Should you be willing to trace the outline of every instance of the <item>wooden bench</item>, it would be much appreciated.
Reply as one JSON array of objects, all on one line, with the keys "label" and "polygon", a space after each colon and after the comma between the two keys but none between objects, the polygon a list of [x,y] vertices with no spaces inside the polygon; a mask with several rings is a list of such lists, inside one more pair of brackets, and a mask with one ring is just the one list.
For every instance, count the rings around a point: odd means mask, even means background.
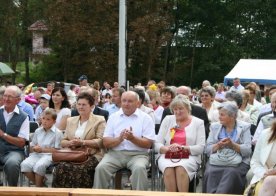
[{"label": "wooden bench", "polygon": [[74,189],[64,188],[45,188],[27,187],[7,187],[3,186],[5,187],[0,187],[0,195],[3,196],[38,196],[36,195],[43,196],[70,196],[70,192]]},{"label": "wooden bench", "polygon": [[[145,191],[124,190],[100,189],[89,189],[67,188],[46,188],[26,187],[0,187],[0,195],[3,196],[58,196],[119,196],[117,195],[124,196],[214,196],[213,194],[193,193],[179,193],[167,192]],[[224,194],[216,194],[216,196],[224,196],[222,195]],[[232,196],[230,195],[224,195],[225,196]],[[237,196],[238,195],[231,195],[233,196]]]},{"label": "wooden bench", "polygon": [[[71,196],[119,196],[117,195],[124,196],[214,196],[214,194],[194,193],[183,193],[165,192],[148,191],[144,191],[124,190],[115,190],[109,189],[105,190],[101,189],[75,189],[71,191]],[[223,196],[223,194],[216,194],[216,196]],[[236,195],[232,195],[233,196],[238,196]],[[227,195],[227,196],[231,196],[231,195]]]}]

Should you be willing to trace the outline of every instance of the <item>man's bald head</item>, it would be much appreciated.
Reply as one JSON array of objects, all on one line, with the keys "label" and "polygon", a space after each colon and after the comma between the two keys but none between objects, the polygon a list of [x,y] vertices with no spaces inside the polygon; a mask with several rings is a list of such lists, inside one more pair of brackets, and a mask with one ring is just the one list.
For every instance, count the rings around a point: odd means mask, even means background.
[{"label": "man's bald head", "polygon": [[121,106],[123,111],[125,115],[129,116],[133,114],[139,106],[139,96],[136,92],[132,91],[127,91],[123,93],[121,99]]},{"label": "man's bald head", "polygon": [[190,96],[191,94],[191,88],[187,86],[181,86],[177,88],[176,91],[177,94],[182,94],[183,95]]}]

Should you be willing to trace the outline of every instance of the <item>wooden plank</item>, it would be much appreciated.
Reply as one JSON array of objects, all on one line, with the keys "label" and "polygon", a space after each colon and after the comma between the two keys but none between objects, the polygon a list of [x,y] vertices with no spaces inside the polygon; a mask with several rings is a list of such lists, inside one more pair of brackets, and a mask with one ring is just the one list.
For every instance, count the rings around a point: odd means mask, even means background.
[{"label": "wooden plank", "polygon": [[[124,190],[113,190],[109,189],[105,190],[101,189],[75,189],[71,191],[71,196],[214,196],[214,194],[193,193],[184,193],[168,192],[164,192],[148,191],[144,191]],[[216,196],[227,196],[223,194],[222,194],[216,194]],[[228,196],[236,196],[238,195],[226,195]]]},{"label": "wooden plank", "polygon": [[46,188],[28,187],[0,187],[0,195],[3,196],[70,196],[70,192],[74,189],[64,188]]},{"label": "wooden plank", "polygon": [[[168,192],[146,191],[123,190],[101,189],[78,189],[70,188],[72,189],[66,188],[46,188],[26,187],[0,187],[0,195],[3,196],[213,196],[213,194],[193,193],[182,193]],[[223,194],[222,194],[216,194],[216,196],[227,196]],[[226,195],[228,196],[236,196],[238,195]]]}]

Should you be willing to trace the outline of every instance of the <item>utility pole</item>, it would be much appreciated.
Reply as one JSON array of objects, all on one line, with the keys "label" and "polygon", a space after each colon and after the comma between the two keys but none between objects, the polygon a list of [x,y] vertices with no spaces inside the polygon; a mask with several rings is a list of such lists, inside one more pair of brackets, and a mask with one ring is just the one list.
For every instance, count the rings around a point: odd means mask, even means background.
[{"label": "utility pole", "polygon": [[119,85],[123,85],[126,86],[126,0],[120,0],[119,3],[119,49],[118,68],[118,81]]}]

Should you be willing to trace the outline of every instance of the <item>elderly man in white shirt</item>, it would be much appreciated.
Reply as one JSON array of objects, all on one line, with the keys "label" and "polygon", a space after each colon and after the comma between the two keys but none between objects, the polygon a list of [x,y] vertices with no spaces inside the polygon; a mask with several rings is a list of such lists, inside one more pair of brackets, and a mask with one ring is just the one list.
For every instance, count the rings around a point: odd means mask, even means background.
[{"label": "elderly man in white shirt", "polygon": [[105,131],[104,130],[103,142],[105,146],[109,150],[96,168],[94,179],[94,188],[107,189],[112,175],[122,168],[127,168],[131,170],[132,174],[131,178],[133,190],[148,190],[147,170],[146,169],[149,163],[148,151],[152,146],[155,136],[154,124],[150,116],[137,108],[139,101],[139,97],[135,92],[129,91],[123,93],[121,101],[121,109],[109,117]]},{"label": "elderly man in white shirt", "polygon": [[29,119],[26,113],[21,110],[17,105],[21,99],[21,95],[22,93],[20,89],[16,86],[10,86],[6,88],[3,97],[4,105],[0,109],[0,162],[4,167],[4,172],[7,177],[7,181],[9,186],[17,186],[20,169],[20,164],[24,158],[24,149],[25,143],[29,138]]}]

